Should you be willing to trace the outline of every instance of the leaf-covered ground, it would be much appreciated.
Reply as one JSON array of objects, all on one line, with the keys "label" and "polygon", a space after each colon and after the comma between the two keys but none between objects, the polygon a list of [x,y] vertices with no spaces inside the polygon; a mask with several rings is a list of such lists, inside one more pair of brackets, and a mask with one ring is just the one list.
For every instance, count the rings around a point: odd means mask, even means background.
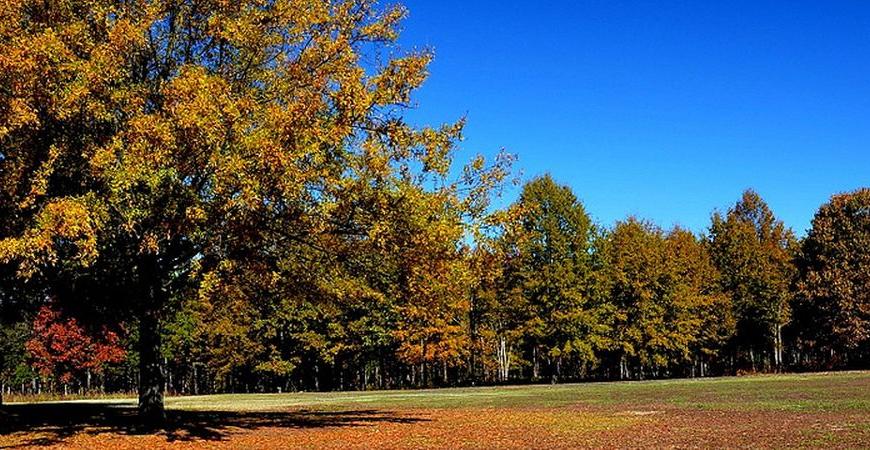
[{"label": "leaf-covered ground", "polygon": [[170,447],[175,448],[449,448],[708,447],[748,447],[870,448],[870,372],[845,373],[567,385],[321,394],[226,395],[170,398],[167,402],[170,419],[166,430],[154,435],[137,430],[132,400],[85,402],[15,404],[6,406],[0,418],[0,447],[57,446],[76,448]]}]

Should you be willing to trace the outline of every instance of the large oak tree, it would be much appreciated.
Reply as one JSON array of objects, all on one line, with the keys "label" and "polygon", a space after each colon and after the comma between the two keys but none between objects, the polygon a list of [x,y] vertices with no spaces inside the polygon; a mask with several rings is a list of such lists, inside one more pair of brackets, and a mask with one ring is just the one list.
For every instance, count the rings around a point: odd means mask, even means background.
[{"label": "large oak tree", "polygon": [[0,198],[5,215],[0,244],[0,262],[16,267],[18,277],[59,302],[89,303],[89,308],[138,322],[140,363],[139,404],[141,417],[155,423],[163,417],[159,325],[175,302],[203,280],[202,292],[242,291],[227,280],[245,271],[262,274],[261,285],[299,265],[297,255],[326,252],[328,261],[344,265],[352,255],[345,243],[381,239],[390,207],[428,192],[459,214],[481,209],[480,196],[503,172],[489,170],[477,159],[455,183],[445,182],[462,123],[418,129],[403,122],[401,110],[411,104],[411,92],[424,81],[431,54],[426,51],[397,56],[392,47],[405,11],[402,7],[381,8],[369,0],[130,0],[0,0]]}]

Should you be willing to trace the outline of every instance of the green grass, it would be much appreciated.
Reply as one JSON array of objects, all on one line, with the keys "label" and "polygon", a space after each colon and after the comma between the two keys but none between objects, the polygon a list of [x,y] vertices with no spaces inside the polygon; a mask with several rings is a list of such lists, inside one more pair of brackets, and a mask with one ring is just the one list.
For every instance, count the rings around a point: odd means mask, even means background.
[{"label": "green grass", "polygon": [[671,404],[675,406],[704,409],[812,411],[847,410],[870,411],[870,372],[844,372],[828,374],[780,375],[681,380],[594,383],[505,387],[462,388],[429,390],[327,393],[265,394],[245,394],[171,398],[166,401],[169,408],[200,410],[204,409],[261,410],[296,408],[316,409],[357,408],[361,406],[385,408],[532,407],[554,407],[576,405]]},{"label": "green grass", "polygon": [[[670,405],[682,408],[749,411],[753,410],[808,411],[853,411],[870,413],[870,372],[839,372],[841,373],[772,375],[681,380],[642,381],[498,387],[459,388],[420,390],[319,393],[255,394],[231,394],[166,398],[168,409],[230,411],[265,411],[295,409],[330,410],[369,408],[468,408],[561,407],[575,405],[600,406],[619,406]],[[134,399],[114,400],[119,404],[132,404]]]},{"label": "green grass", "polygon": [[671,380],[417,390],[323,393],[247,394],[171,397],[165,399],[171,421],[166,434],[146,435],[136,434],[135,399],[100,399],[10,406],[4,411],[8,416],[6,437],[0,413],[0,447],[34,445],[49,441],[83,447],[122,447],[134,441],[133,447],[168,446],[178,439],[189,439],[194,447],[226,442],[229,447],[335,447],[335,443],[355,442],[359,447],[434,448],[484,448],[490,438],[505,448],[652,447],[671,445],[678,447],[749,447],[870,448],[870,371]]}]

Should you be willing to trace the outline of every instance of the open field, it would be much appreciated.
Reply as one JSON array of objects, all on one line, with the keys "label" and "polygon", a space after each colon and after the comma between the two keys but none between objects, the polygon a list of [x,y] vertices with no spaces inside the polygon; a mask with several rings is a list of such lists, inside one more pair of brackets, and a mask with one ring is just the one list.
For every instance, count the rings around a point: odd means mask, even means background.
[{"label": "open field", "polygon": [[870,448],[870,372],[842,373],[638,382],[593,383],[588,384],[349,393],[250,394],[168,398],[170,424],[161,434],[144,434],[136,429],[133,400],[117,400],[14,404],[7,405],[0,416],[0,449],[39,445],[72,448],[175,447],[312,448],[563,448],[592,447],[745,447]]}]

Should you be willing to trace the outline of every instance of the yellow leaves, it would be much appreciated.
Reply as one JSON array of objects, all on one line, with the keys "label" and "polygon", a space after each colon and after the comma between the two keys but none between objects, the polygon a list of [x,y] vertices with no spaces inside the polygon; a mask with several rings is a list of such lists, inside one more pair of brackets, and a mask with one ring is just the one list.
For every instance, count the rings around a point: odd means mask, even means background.
[{"label": "yellow leaves", "polygon": [[[228,311],[289,288],[288,273],[315,272],[299,276],[333,301],[402,302],[410,335],[426,333],[438,358],[452,358],[461,332],[455,320],[467,307],[468,267],[461,250],[466,229],[462,221],[468,210],[459,185],[493,176],[475,185],[482,198],[498,176],[480,158],[458,183],[448,179],[463,122],[419,129],[401,118],[414,90],[424,83],[433,54],[425,51],[387,60],[378,71],[365,56],[394,55],[382,45],[396,39],[405,10],[399,6],[381,10],[373,0],[271,0],[183,2],[153,1],[114,2],[95,0],[86,3],[50,2],[40,5],[51,28],[10,8],[14,21],[0,14],[0,137],[14,136],[22,147],[10,162],[32,185],[21,205],[37,216],[21,236],[0,241],[0,261],[20,260],[23,274],[57,263],[90,264],[102,246],[149,253],[183,251],[181,266],[197,265],[201,254],[206,273],[196,273],[201,295]],[[356,266],[389,265],[393,272],[375,281]],[[244,322],[221,323],[226,336],[244,336]],[[290,370],[277,358],[260,369],[271,371]],[[5,186],[12,199],[23,195]],[[390,277],[404,277],[397,287]]]},{"label": "yellow leaves", "polygon": [[338,130],[342,139],[345,136],[349,135],[354,131],[349,127],[356,123],[368,113],[371,108],[371,102],[369,94],[365,87],[363,82],[364,72],[362,68],[356,67],[337,74],[336,81],[339,85],[338,89],[331,93],[332,104],[337,113],[337,125],[343,127]]},{"label": "yellow leaves", "polygon": [[395,41],[399,35],[399,25],[408,15],[407,9],[401,5],[394,5],[379,16],[375,21],[360,28],[360,33],[373,41]]},{"label": "yellow leaves", "polygon": [[278,15],[286,20],[294,22],[299,29],[309,29],[315,26],[327,23],[330,19],[330,10],[328,2],[320,0],[284,0],[276,2],[275,9],[280,14]]},{"label": "yellow leaves", "polygon": [[390,155],[380,141],[380,140],[370,137],[362,144],[363,156],[363,167],[359,168],[369,173],[373,178],[382,180],[391,174],[392,169],[390,165],[391,160]]},{"label": "yellow leaves", "polygon": [[22,98],[12,98],[0,105],[0,134],[0,139],[17,130],[29,126],[36,126],[38,123],[38,118],[35,110]]},{"label": "yellow leaves", "polygon": [[206,212],[202,207],[197,206],[193,206],[186,209],[186,216],[187,220],[195,223],[199,223],[203,222],[208,219]]},{"label": "yellow leaves", "polygon": [[49,150],[48,157],[35,172],[31,181],[31,190],[18,207],[23,209],[31,207],[38,198],[45,195],[49,178],[54,170],[54,165],[60,152],[57,146],[52,146]]},{"label": "yellow leaves", "polygon": [[124,192],[129,190],[138,184],[143,183],[153,189],[158,188],[166,171],[172,169],[174,152],[176,145],[175,135],[169,122],[153,115],[142,115],[129,120],[127,129],[107,145],[97,150],[91,159],[91,164],[95,174],[105,177],[108,184],[116,195],[125,196]]},{"label": "yellow leaves", "polygon": [[41,267],[53,265],[59,262],[59,247],[70,245],[74,248],[75,252],[68,261],[87,267],[98,255],[98,233],[106,219],[106,212],[102,204],[93,196],[60,198],[48,203],[38,215],[34,227],[25,231],[23,236],[0,239],[0,261],[7,263],[13,261],[19,261],[19,272],[22,277],[29,277],[39,271]]},{"label": "yellow leaves", "polygon": [[297,367],[291,362],[279,359],[271,359],[258,364],[255,368],[256,371],[262,373],[275,376],[287,376]]},{"label": "yellow leaves", "polygon": [[30,36],[19,36],[13,39],[7,44],[0,47],[0,71],[8,81],[9,96],[15,98],[29,98],[38,93],[48,91],[54,95],[57,88],[67,82],[73,77],[76,66],[76,58],[55,31],[50,28],[39,34]]},{"label": "yellow leaves", "polygon": [[234,102],[229,92],[229,85],[221,77],[207,73],[205,68],[197,66],[185,66],[167,89],[165,95],[169,101],[167,107],[169,115],[176,126],[188,134],[189,138],[201,140],[206,145],[219,145],[226,137],[227,127],[239,119],[242,113],[239,103]]},{"label": "yellow leaves", "polygon": [[454,142],[460,138],[464,125],[464,121],[460,121],[454,124],[443,125],[439,131],[431,128],[426,128],[421,131],[419,135],[419,145],[423,150],[420,158],[423,165],[423,171],[432,172],[442,176],[446,175],[452,162],[451,154],[454,147]]},{"label": "yellow leaves", "polygon": [[374,103],[381,106],[410,103],[411,92],[421,86],[428,76],[428,66],[431,62],[433,57],[432,52],[423,52],[391,60],[385,68],[369,82],[372,87]]}]

